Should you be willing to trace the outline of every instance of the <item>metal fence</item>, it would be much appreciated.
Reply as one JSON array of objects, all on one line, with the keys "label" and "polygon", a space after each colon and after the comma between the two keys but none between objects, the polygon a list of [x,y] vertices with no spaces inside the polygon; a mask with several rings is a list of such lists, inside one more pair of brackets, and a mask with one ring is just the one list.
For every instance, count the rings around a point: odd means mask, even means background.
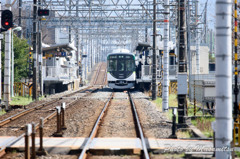
[{"label": "metal fence", "polygon": [[60,67],[47,66],[43,66],[43,79],[45,79],[45,80],[49,78],[57,79],[61,80],[59,79],[65,80],[63,79],[69,80],[78,78],[77,77],[77,67],[66,68]]}]

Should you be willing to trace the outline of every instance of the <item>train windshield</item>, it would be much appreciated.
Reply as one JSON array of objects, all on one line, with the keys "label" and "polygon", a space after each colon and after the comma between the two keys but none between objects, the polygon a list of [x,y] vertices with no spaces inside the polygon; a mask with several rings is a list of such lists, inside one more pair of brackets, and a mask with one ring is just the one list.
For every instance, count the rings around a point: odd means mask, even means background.
[{"label": "train windshield", "polygon": [[131,55],[110,55],[108,58],[108,71],[134,71],[135,69],[135,64],[134,57]]}]

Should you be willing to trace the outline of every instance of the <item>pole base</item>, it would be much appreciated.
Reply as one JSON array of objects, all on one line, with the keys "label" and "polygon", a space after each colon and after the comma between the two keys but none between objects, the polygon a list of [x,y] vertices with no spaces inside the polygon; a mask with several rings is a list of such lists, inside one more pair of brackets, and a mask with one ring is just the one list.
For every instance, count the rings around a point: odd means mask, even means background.
[{"label": "pole base", "polygon": [[177,136],[172,134],[172,135],[169,136],[169,138],[173,139],[177,139]]},{"label": "pole base", "polygon": [[48,152],[43,149],[41,150],[39,150],[35,153],[39,156],[44,156],[48,155]]},{"label": "pole base", "polygon": [[61,132],[57,132],[52,135],[55,137],[63,137],[63,134]]}]

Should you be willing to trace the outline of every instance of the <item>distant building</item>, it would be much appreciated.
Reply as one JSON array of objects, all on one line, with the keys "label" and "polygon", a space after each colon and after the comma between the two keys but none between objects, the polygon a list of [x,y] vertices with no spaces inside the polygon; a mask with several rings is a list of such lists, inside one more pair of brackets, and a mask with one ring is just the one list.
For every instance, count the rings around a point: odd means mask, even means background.
[{"label": "distant building", "polygon": [[[200,74],[209,74],[209,47],[207,46],[200,46],[199,52],[200,56]],[[196,46],[191,46],[191,56],[192,68],[192,72],[190,73],[195,74],[196,74]]]}]

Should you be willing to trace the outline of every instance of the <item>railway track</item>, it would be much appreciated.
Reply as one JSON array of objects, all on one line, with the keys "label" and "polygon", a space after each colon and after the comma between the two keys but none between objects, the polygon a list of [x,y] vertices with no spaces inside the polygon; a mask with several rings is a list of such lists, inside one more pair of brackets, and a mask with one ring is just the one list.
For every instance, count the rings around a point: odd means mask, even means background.
[{"label": "railway track", "polygon": [[104,86],[106,82],[107,71],[106,70],[107,64],[105,63],[101,63],[97,70],[97,71],[94,81],[93,85],[97,85]]},{"label": "railway track", "polygon": [[[1,147],[0,152],[0,157],[2,153],[3,155],[6,148],[9,147],[24,137],[24,129],[23,129],[27,123],[32,123],[30,122],[38,123],[40,117],[44,118],[43,121],[45,123],[49,121],[51,119],[56,116],[56,112],[55,107],[60,105],[63,102],[67,103],[66,104],[66,109],[75,104],[79,100],[77,99],[83,98],[86,96],[99,89],[99,84],[100,85],[104,85],[104,83],[106,79],[105,75],[103,77],[103,71],[106,75],[106,70],[103,70],[105,66],[106,69],[106,64],[102,63],[97,72],[96,77],[95,75],[94,85],[98,85],[98,86],[90,86],[81,90],[75,91],[71,93],[65,94],[63,96],[55,98],[52,98],[52,100],[42,103],[18,113],[0,121],[0,133],[1,135],[5,135],[10,136],[10,135],[14,136],[18,136],[17,138],[9,142],[5,145]],[[85,92],[86,94],[79,97],[79,93],[83,93]],[[36,130],[39,128],[39,124],[36,124],[35,128]],[[5,129],[2,133],[1,129]],[[8,129],[7,131],[5,130]],[[5,134],[3,133],[6,132]]]},{"label": "railway track", "polygon": [[[52,112],[55,108],[55,107],[59,105],[63,102],[65,102],[67,105],[73,103],[72,99],[77,99],[77,97],[72,97],[75,95],[79,93],[82,93],[94,87],[88,87],[82,90],[76,91],[72,93],[56,98],[52,100],[38,105],[31,108],[25,110],[9,117],[1,121],[0,122],[0,129],[4,126],[8,124],[10,124],[16,121],[16,119],[18,119],[17,123],[21,122],[19,120],[24,117],[29,119],[28,120],[27,119],[28,123],[30,118],[27,116],[31,116],[33,119],[37,117],[31,115],[34,114],[45,114],[44,116],[48,116],[46,114],[51,114],[51,110]],[[22,123],[24,127],[24,125],[27,123]],[[19,127],[22,128],[22,126]],[[38,117],[37,119],[39,119]],[[1,130],[0,132],[1,134]]]},{"label": "railway track", "polygon": [[[76,99],[78,98],[73,96],[79,93],[81,93],[94,87],[92,86],[91,86],[84,89],[67,94],[57,98],[54,98],[50,101],[45,102],[43,103],[20,112],[5,119],[1,121],[0,122],[0,128],[14,121],[16,121],[16,119],[19,119],[24,116],[27,118],[27,114],[33,113],[38,114],[38,112],[41,114],[53,114],[51,113],[46,113],[53,110],[54,110],[56,106],[60,105],[63,101],[64,103],[65,101],[66,105],[74,103],[72,101],[72,99]],[[106,79],[106,63],[101,63],[100,67],[98,69],[96,76],[95,75],[94,85],[104,85],[104,83]],[[21,127],[20,125],[21,129],[27,123],[23,123]],[[32,117],[35,118],[37,117]],[[1,130],[0,133],[1,135]],[[38,117],[37,119],[39,119]]]},{"label": "railway track", "polygon": [[[35,126],[35,130],[39,129],[39,124],[38,122],[40,118],[40,116],[37,117],[32,115],[32,114],[36,114],[36,115],[40,114],[44,114],[46,115],[41,115],[42,118],[43,116],[43,123],[47,122],[51,119],[56,116],[56,112],[55,107],[61,103],[62,102],[66,102],[66,109],[67,109],[73,105],[78,102],[78,99],[83,98],[88,95],[98,90],[100,88],[95,88],[91,86],[84,89],[68,94],[65,96],[60,97],[50,102],[48,102],[41,104],[29,109],[23,111],[15,115],[13,115],[4,120],[0,121],[1,126],[0,129],[8,129],[7,134],[9,136],[19,136],[1,147],[0,152],[0,158],[4,153],[6,148],[9,147],[24,137],[24,129],[23,129],[25,125],[32,122],[37,123]],[[81,97],[79,98],[74,97],[75,101],[74,99],[70,97],[78,93],[82,93],[84,92],[87,91],[87,93]],[[13,122],[19,122],[18,126],[12,126]],[[48,113],[49,109],[54,110],[53,112]],[[67,103],[64,99],[68,99]],[[71,100],[70,102],[69,100],[69,96]]]},{"label": "railway track", "polygon": [[[104,127],[106,120],[109,120],[109,118],[114,118],[112,117],[107,117],[107,116],[112,113],[107,112],[111,110],[108,109],[114,109],[109,107],[115,107],[117,106],[113,104],[114,102],[112,99],[116,98],[114,97],[114,93],[112,93],[109,98],[105,105],[96,121],[94,126],[91,132],[85,145],[84,146],[78,159],[84,159],[89,157],[89,153],[91,150],[90,146],[93,139],[100,136],[108,137],[108,135],[106,136],[104,136],[104,134],[106,135],[107,134],[100,131],[105,130],[107,129]],[[131,122],[133,123],[133,125],[129,125],[129,128],[127,125],[127,129],[131,128],[135,129],[132,132],[128,131],[126,131],[130,133],[125,134],[124,133],[125,137],[135,137],[140,139],[141,140],[142,150],[141,158],[149,159],[150,158],[148,152],[140,122],[136,109],[135,105],[130,93],[128,91],[128,96],[127,98],[131,111],[126,110],[125,109],[126,113],[131,112],[130,114],[132,115],[132,122],[130,117],[126,123]],[[119,135],[117,132],[117,136]],[[125,104],[124,107],[126,106]],[[127,116],[129,115],[128,113]]]}]

